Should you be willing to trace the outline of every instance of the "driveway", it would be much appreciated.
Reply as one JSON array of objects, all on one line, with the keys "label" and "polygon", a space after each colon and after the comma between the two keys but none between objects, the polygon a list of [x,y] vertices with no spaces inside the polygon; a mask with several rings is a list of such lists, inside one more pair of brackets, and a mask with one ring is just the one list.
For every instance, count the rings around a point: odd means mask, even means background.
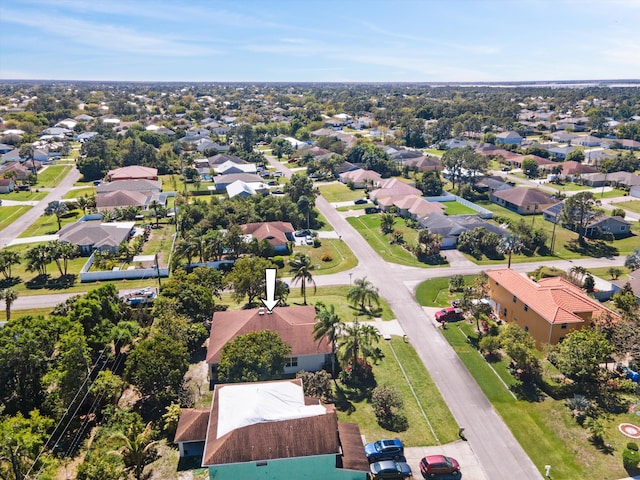
[{"label": "driveway", "polygon": [[[413,447],[405,448],[405,456],[412,470],[414,479],[418,479],[422,478],[419,467],[420,461],[424,456],[433,455],[443,455],[455,458],[459,462],[460,466],[461,476],[442,477],[442,480],[456,479],[461,478],[464,480],[489,480],[477,457],[467,441],[460,440],[455,442],[439,446],[421,447]],[[519,478],[514,476],[513,479]]]}]

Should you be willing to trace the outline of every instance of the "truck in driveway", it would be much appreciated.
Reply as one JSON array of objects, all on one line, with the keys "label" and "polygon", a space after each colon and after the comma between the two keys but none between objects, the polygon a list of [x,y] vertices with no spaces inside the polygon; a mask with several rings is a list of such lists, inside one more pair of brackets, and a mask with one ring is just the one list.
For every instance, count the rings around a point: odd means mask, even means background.
[{"label": "truck in driveway", "polygon": [[463,318],[462,309],[454,307],[448,307],[443,309],[436,312],[435,315],[435,320],[439,322],[452,321],[459,320]]}]

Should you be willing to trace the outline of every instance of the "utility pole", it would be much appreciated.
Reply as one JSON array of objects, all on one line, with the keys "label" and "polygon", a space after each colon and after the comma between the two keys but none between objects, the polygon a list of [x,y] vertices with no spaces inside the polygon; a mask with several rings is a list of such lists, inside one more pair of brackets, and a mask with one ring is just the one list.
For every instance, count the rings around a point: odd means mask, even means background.
[{"label": "utility pole", "polygon": [[158,254],[156,253],[154,258],[155,260],[155,266],[157,274],[158,286],[160,290],[161,287],[161,283],[159,267],[158,262]]}]

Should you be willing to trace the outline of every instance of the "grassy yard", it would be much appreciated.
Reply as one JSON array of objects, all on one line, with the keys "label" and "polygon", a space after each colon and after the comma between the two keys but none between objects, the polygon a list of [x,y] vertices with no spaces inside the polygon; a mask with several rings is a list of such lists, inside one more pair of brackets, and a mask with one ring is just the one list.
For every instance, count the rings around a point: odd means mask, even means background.
[{"label": "grassy yard", "polygon": [[472,215],[478,212],[458,202],[442,202],[446,209],[444,213],[451,216],[456,215]]},{"label": "grassy yard", "polygon": [[[318,287],[316,293],[313,293],[313,287],[307,284],[307,304],[314,305],[321,302],[327,305],[332,304],[335,308],[336,314],[340,317],[342,321],[348,322],[353,321],[357,316],[360,321],[370,320],[376,317],[386,320],[391,320],[395,318],[393,313],[384,299],[380,298],[380,308],[370,314],[366,314],[350,305],[347,299],[347,293],[350,287],[348,286],[332,286]],[[300,283],[296,284],[290,283],[290,292],[287,302],[290,305],[302,305],[303,299],[300,290]]]},{"label": "grassy yard", "polygon": [[446,151],[447,150],[429,149],[424,149],[423,152],[426,153],[436,156],[441,157]]},{"label": "grassy yard", "polygon": [[[18,238],[25,238],[35,236],[55,234],[58,230],[58,223],[55,215],[45,215],[40,217],[21,234]],[[82,210],[72,210],[61,216],[60,220],[62,227],[75,222],[82,214]]]},{"label": "grassy yard", "polygon": [[[611,267],[601,267],[599,268],[589,268],[588,270],[592,275],[597,276],[603,279],[607,280],[611,280],[611,275],[606,271]],[[628,275],[631,271],[629,269],[623,266],[617,266],[623,273],[619,275],[618,280],[624,280],[628,279]]]},{"label": "grassy yard", "polygon": [[345,185],[341,183],[336,183],[334,184],[319,186],[320,194],[330,203],[339,202],[352,201],[364,197],[364,190],[360,189],[351,190]]},{"label": "grassy yard", "polygon": [[[449,307],[451,301],[460,298],[462,292],[449,292],[449,277],[440,277],[427,280],[419,284],[415,292],[416,299],[421,306],[438,307]],[[463,277],[465,281],[465,285],[469,284],[470,282],[475,276],[470,275]]]},{"label": "grassy yard", "polygon": [[612,203],[612,205],[637,213],[640,213],[640,200],[631,200],[633,201],[628,201]]},{"label": "grassy yard", "polygon": [[29,206],[2,206],[0,209],[0,230],[2,230],[18,219],[32,207]]},{"label": "grassy yard", "polygon": [[[586,185],[582,185],[575,183],[571,182],[567,182],[558,184],[553,182],[547,182],[543,184],[545,187],[549,187],[554,189],[560,192],[573,191],[592,191],[595,196],[596,190],[591,187]],[[523,174],[521,178],[526,178]]]},{"label": "grassy yard", "polygon": [[78,188],[68,191],[63,197],[64,199],[77,198],[87,195],[88,196],[95,195],[96,191],[95,187],[91,186],[85,186],[87,187]]},{"label": "grassy yard", "polygon": [[[430,266],[418,261],[415,256],[406,250],[402,246],[395,244],[390,244],[389,239],[380,232],[380,214],[374,214],[357,217],[350,217],[347,220],[367,241],[374,250],[378,252],[385,261],[409,266],[424,267]],[[405,242],[412,244],[416,244],[417,232],[413,229],[405,226],[404,222],[401,218],[397,217],[395,221],[394,227],[403,231]]]},{"label": "grassy yard", "polygon": [[355,204],[347,206],[344,206],[336,208],[337,211],[344,212],[354,210],[363,210],[367,208],[367,207],[371,207],[373,205],[370,203],[365,203],[367,204],[363,204],[355,205]]},{"label": "grassy yard", "polygon": [[543,466],[550,463],[553,467],[553,479],[558,480],[571,480],[580,478],[586,480],[612,480],[626,476],[619,454],[629,439],[617,432],[616,427],[621,422],[637,422],[637,417],[631,414],[611,415],[604,420],[606,432],[605,441],[612,444],[616,452],[611,456],[597,450],[589,441],[589,431],[579,426],[562,400],[548,397],[536,402],[515,399],[497,377],[496,372],[510,387],[516,383],[507,370],[507,360],[493,363],[495,374],[464,335],[474,338],[473,326],[462,323],[443,331],[444,335],[495,408],[539,470],[543,473]]},{"label": "grassy yard", "polygon": [[[395,358],[388,342],[382,340],[379,345],[384,354],[383,360],[372,368],[378,385],[393,385],[400,391],[404,404],[403,412],[408,418],[408,429],[403,432],[394,432],[386,430],[379,426],[368,398],[361,399],[355,395],[351,395],[338,384],[336,404],[339,420],[358,423],[361,432],[369,442],[382,438],[400,438],[408,446],[421,446],[438,444],[424,418]],[[390,343],[404,369],[440,443],[449,443],[457,438],[457,425],[433,381],[411,345],[394,336]]]},{"label": "grassy yard", "polygon": [[32,188],[52,188],[57,186],[64,178],[71,169],[70,166],[55,165],[53,166],[48,166],[42,171],[38,173],[38,181],[37,185]]},{"label": "grassy yard", "polygon": [[158,261],[161,266],[168,264],[171,247],[173,240],[173,235],[175,232],[175,227],[170,224],[164,224],[160,223],[158,229],[152,228],[149,240],[144,244],[141,255],[153,255],[158,254]]},{"label": "grassy yard", "polygon": [[[321,246],[317,248],[310,246],[295,247],[295,252],[299,251],[311,257],[313,264],[315,268],[314,275],[323,275],[341,272],[353,268],[358,264],[358,260],[353,254],[345,242],[337,239],[321,239]],[[332,257],[332,261],[322,261],[322,255],[328,254]]]},{"label": "grassy yard", "polygon": [[48,192],[37,191],[37,189],[33,189],[30,191],[16,191],[6,194],[2,195],[1,199],[5,200],[22,201],[38,201],[43,199],[47,196]]},{"label": "grassy yard", "polygon": [[[46,317],[51,314],[52,309],[47,307],[48,308],[31,309],[21,310],[11,309],[11,318],[14,319],[24,316],[41,316]],[[3,304],[3,308],[0,311],[0,321],[6,321],[6,311]]]}]

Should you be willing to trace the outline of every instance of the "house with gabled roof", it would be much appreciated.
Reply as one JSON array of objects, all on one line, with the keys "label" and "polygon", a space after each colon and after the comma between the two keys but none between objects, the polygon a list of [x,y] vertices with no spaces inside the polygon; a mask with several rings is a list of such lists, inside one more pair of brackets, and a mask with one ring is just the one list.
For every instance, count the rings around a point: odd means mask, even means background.
[{"label": "house with gabled roof", "polygon": [[514,131],[509,131],[505,132],[501,132],[496,135],[496,144],[506,144],[510,145],[512,144],[519,145],[522,141],[521,135]]},{"label": "house with gabled roof", "polygon": [[142,179],[153,180],[158,180],[158,170],[154,168],[137,165],[133,165],[111,170],[107,173],[107,178],[109,181],[132,180],[138,180]]},{"label": "house with gabled roof", "polygon": [[102,183],[96,187],[96,193],[99,194],[112,192],[120,190],[129,191],[146,192],[159,193],[161,190],[161,182],[157,180],[119,180],[121,181],[114,182]]},{"label": "house with gabled roof", "polygon": [[58,238],[60,241],[70,243],[78,246],[81,254],[88,255],[94,250],[108,251],[114,253],[118,251],[119,246],[123,241],[128,240],[134,227],[135,222],[111,222],[89,221],[80,221],[63,227],[58,233]]},{"label": "house with gabled roof", "polygon": [[339,179],[341,183],[346,184],[352,183],[354,188],[362,189],[369,185],[377,188],[382,180],[382,178],[380,174],[372,170],[366,170],[359,168],[339,174]]},{"label": "house with gabled roof", "polygon": [[539,347],[546,344],[556,344],[566,337],[570,332],[590,327],[595,319],[608,314],[615,320],[620,319],[619,315],[587,295],[578,287],[561,277],[544,278],[536,282],[527,276],[510,269],[500,269],[498,270],[487,270],[489,294],[495,312],[501,320],[514,323],[531,334]]},{"label": "house with gabled roof", "polygon": [[417,196],[421,196],[422,192],[418,189],[395,178],[391,178],[380,183],[379,188],[370,192],[370,199],[376,200],[387,197],[403,197],[412,195]]},{"label": "house with gabled roof", "polygon": [[209,477],[218,480],[262,480],[266,478],[302,478],[312,480],[364,480],[368,477],[369,465],[364,453],[362,438],[357,424],[338,422],[335,406],[331,404],[323,404],[317,399],[305,396],[301,379],[229,384],[220,384],[215,386],[204,437],[202,431],[204,414],[190,410],[180,418],[175,441],[179,444],[200,445],[204,439],[202,466],[209,468]]},{"label": "house with gabled roof", "polygon": [[200,456],[204,453],[204,449],[211,408],[183,408],[181,414],[173,441],[178,445],[179,451],[180,458]]},{"label": "house with gabled roof", "polygon": [[143,208],[149,204],[153,195],[148,192],[131,191],[121,190],[116,190],[111,192],[96,194],[96,208],[99,212],[112,209],[119,207],[124,207],[131,206]]},{"label": "house with gabled roof", "polygon": [[421,226],[427,229],[430,233],[442,236],[442,249],[448,249],[455,248],[457,244],[459,236],[464,232],[476,228],[483,228],[490,232],[492,232],[502,236],[507,235],[508,231],[494,224],[488,222],[475,215],[466,215],[448,216],[443,213],[431,213],[425,217],[417,219]]},{"label": "house with gabled roof", "polygon": [[216,370],[224,345],[239,336],[263,330],[270,330],[278,333],[284,343],[292,348],[284,370],[285,375],[294,374],[301,370],[310,371],[320,371],[323,366],[331,361],[331,345],[324,337],[317,341],[313,340],[313,328],[315,324],[316,313],[314,306],[289,306],[274,308],[270,313],[264,308],[215,312],[213,316],[206,360],[210,368],[212,380],[216,378]]},{"label": "house with gabled roof", "polygon": [[541,213],[543,210],[558,202],[555,198],[540,189],[521,187],[494,191],[490,197],[491,201],[508,209],[516,212],[522,215]]},{"label": "house with gabled roof", "polygon": [[255,238],[259,241],[265,240],[275,247],[276,251],[286,251],[287,249],[288,242],[294,240],[293,236],[294,228],[290,222],[275,221],[273,222],[258,222],[241,225],[240,227],[245,235],[249,235]]}]

